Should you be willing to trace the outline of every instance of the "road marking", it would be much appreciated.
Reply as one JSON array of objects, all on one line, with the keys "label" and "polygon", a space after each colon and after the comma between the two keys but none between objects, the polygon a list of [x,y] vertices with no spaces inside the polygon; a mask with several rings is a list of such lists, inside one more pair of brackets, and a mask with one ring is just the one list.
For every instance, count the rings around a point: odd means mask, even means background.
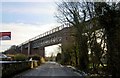
[{"label": "road marking", "polygon": [[60,64],[60,67],[64,67],[64,66]]},{"label": "road marking", "polygon": [[73,72],[76,74],[80,76],[83,76],[79,73],[77,72]]},{"label": "road marking", "polygon": [[39,68],[34,68],[37,69]]},{"label": "road marking", "polygon": [[50,66],[49,68],[55,68],[51,66]]}]

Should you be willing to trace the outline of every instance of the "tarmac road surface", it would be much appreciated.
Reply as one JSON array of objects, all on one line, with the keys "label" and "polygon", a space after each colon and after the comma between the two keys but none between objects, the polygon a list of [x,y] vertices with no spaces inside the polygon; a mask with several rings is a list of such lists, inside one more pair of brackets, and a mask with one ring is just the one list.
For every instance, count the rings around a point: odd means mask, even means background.
[{"label": "tarmac road surface", "polygon": [[46,63],[36,68],[22,73],[13,77],[14,78],[85,78],[83,76],[75,71],[71,68],[61,65],[55,62],[46,62]]}]

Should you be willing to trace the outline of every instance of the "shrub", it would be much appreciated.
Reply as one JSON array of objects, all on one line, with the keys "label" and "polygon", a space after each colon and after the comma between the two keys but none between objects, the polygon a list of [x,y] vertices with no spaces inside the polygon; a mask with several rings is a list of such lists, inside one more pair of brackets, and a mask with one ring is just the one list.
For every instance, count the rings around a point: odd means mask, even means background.
[{"label": "shrub", "polygon": [[40,60],[41,56],[40,58],[40,55],[36,54],[32,56],[32,60]]},{"label": "shrub", "polygon": [[23,61],[27,60],[27,56],[23,54],[17,54],[14,56],[14,60],[19,61]]},{"label": "shrub", "polygon": [[61,60],[61,53],[58,53],[56,59],[57,62],[60,62]]}]

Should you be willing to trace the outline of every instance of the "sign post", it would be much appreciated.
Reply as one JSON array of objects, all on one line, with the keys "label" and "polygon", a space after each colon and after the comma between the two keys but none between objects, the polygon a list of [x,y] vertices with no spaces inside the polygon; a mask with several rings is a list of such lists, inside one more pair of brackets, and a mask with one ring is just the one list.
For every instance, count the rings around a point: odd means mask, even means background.
[{"label": "sign post", "polygon": [[0,40],[11,40],[11,32],[0,32]]}]

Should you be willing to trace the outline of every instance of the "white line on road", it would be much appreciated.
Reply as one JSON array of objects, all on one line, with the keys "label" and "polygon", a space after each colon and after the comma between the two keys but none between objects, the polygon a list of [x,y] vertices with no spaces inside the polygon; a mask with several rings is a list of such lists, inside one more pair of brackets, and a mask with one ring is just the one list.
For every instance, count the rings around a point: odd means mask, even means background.
[{"label": "white line on road", "polygon": [[64,67],[64,66],[60,64],[60,67]]},{"label": "white line on road", "polygon": [[82,76],[80,73],[76,72],[73,72],[79,76]]}]

